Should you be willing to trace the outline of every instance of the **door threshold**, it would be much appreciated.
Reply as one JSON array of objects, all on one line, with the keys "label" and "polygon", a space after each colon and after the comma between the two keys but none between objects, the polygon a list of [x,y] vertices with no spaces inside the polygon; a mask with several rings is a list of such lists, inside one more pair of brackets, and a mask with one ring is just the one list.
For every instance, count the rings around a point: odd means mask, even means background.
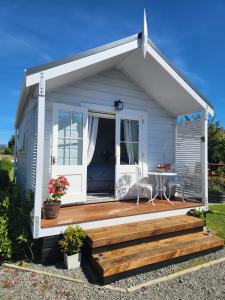
[{"label": "door threshold", "polygon": [[107,202],[116,201],[115,197],[113,193],[88,193],[86,199],[86,203],[91,204],[89,203],[94,203]]}]

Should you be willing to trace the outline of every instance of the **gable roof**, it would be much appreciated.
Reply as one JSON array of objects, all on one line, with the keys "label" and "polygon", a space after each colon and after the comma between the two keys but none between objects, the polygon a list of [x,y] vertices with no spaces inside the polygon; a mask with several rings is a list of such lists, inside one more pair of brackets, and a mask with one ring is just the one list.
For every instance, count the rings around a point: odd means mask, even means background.
[{"label": "gable roof", "polygon": [[62,85],[90,76],[108,68],[116,67],[120,69],[131,79],[135,82],[151,97],[163,107],[172,115],[177,116],[180,114],[186,114],[203,109],[208,109],[209,113],[213,115],[213,105],[194,87],[160,51],[153,42],[149,38],[146,48],[147,56],[144,58],[140,50],[142,46],[142,32],[111,43],[65,58],[27,69],[25,72],[23,87],[21,91],[17,112],[17,119],[16,123],[18,124],[23,107],[30,88],[40,82],[40,74],[44,72],[44,77],[47,83],[47,89],[51,90]]}]

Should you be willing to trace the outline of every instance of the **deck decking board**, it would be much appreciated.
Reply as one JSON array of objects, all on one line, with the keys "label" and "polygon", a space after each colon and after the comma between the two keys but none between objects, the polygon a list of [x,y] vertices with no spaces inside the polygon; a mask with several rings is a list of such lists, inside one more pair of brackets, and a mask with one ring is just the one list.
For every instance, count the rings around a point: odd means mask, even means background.
[{"label": "deck decking board", "polygon": [[184,215],[180,216],[163,218],[163,224],[161,219],[149,220],[147,221],[135,222],[127,224],[117,225],[101,228],[86,230],[88,238],[88,242],[90,247],[95,248],[124,242],[134,240],[160,235],[166,234],[168,233],[181,231],[189,229],[198,228],[201,230],[203,226],[203,223],[201,219],[196,218]]},{"label": "deck decking board", "polygon": [[175,210],[178,209],[191,208],[198,207],[204,204],[200,202],[191,202],[173,201],[174,205],[169,204],[166,200],[155,200],[155,207],[146,201],[141,201],[139,205],[136,204],[136,200],[123,200],[121,201],[115,201],[102,203],[86,204],[76,205],[64,207],[60,208],[59,216],[54,219],[41,219],[41,227],[46,228],[69,225],[70,224],[81,224],[86,222],[90,222],[109,219],[152,213]]},{"label": "deck decking board", "polygon": [[[214,248],[219,248],[217,247],[223,246],[224,241],[220,238],[212,236],[207,236],[202,233],[200,234],[190,234],[186,236],[181,236],[160,241],[147,243],[147,244],[133,246],[128,249],[113,250],[110,252],[106,253],[99,259],[93,256],[96,262],[98,270],[103,278],[115,275],[145,266],[176,258]],[[118,253],[118,251],[123,251],[122,253]]]}]

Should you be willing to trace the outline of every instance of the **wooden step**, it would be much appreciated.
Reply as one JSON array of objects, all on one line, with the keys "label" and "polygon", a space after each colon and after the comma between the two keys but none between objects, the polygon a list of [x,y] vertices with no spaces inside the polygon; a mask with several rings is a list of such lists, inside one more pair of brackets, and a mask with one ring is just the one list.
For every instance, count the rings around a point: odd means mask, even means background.
[{"label": "wooden step", "polygon": [[88,243],[91,248],[101,247],[134,240],[141,239],[148,237],[158,236],[164,234],[173,233],[186,230],[199,228],[200,231],[203,227],[203,223],[201,219],[189,216],[183,215],[182,216],[170,217],[159,219],[137,222],[112,226],[101,228],[86,230]]},{"label": "wooden step", "polygon": [[106,278],[131,270],[168,260],[192,254],[215,248],[222,247],[224,243],[223,239],[213,236],[209,236],[203,233],[196,233],[192,234],[187,234],[170,238],[163,239],[158,241],[149,242],[122,248],[92,255],[92,262],[96,269],[96,270],[102,278]]}]

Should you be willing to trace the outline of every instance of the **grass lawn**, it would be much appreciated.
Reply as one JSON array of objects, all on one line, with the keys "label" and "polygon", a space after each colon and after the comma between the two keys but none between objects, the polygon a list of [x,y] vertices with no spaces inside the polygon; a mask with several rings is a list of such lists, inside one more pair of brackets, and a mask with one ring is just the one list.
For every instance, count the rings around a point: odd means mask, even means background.
[{"label": "grass lawn", "polygon": [[219,236],[225,239],[225,204],[218,204],[214,205],[210,205],[209,207],[209,210],[213,212],[207,214],[206,222],[207,228],[212,231]]}]

